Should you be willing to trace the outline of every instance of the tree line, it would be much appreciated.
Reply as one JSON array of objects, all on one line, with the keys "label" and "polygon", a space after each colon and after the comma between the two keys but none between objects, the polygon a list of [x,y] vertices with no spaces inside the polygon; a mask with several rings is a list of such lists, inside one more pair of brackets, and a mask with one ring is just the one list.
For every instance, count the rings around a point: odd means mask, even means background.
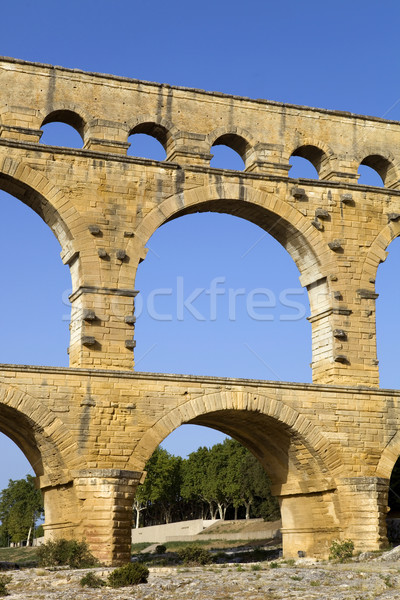
[{"label": "tree line", "polygon": [[172,455],[159,446],[146,464],[147,475],[143,485],[138,488],[134,503],[135,527],[161,524],[198,518],[213,519],[262,517],[266,520],[274,520],[280,518],[280,512],[278,502],[271,494],[269,478],[256,458],[245,448],[233,439],[226,439],[223,443],[217,444],[210,448],[201,447],[185,459]]}]

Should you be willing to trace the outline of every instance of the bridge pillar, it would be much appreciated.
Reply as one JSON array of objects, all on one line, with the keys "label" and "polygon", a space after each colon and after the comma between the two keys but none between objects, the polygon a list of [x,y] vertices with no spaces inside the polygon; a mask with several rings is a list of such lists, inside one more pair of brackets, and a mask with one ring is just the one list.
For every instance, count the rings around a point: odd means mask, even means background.
[{"label": "bridge pillar", "polygon": [[81,537],[80,530],[80,514],[74,487],[72,480],[62,484],[52,485],[44,476],[36,479],[43,495],[45,514],[45,520],[44,529],[45,541],[60,539],[77,539]]},{"label": "bridge pillar", "polygon": [[131,557],[131,533],[133,518],[133,502],[136,489],[142,477],[142,472],[127,471],[116,469],[88,469],[73,473],[76,493],[80,507],[81,521],[80,533],[87,542],[94,555],[104,564],[116,565],[129,562]]},{"label": "bridge pillar", "polygon": [[337,498],[334,489],[321,492],[289,495],[279,497],[281,511],[283,555],[286,558],[297,558],[302,555],[324,559],[328,557],[332,541],[339,538],[341,530],[337,512]]},{"label": "bridge pillar", "polygon": [[134,307],[134,298],[138,292],[128,289],[119,289],[91,286],[81,286],[70,297],[71,305],[71,338],[69,350],[70,367],[110,369],[119,370],[132,370],[134,362],[133,357],[133,351],[135,344],[133,337],[135,319],[133,315]]},{"label": "bridge pillar", "polygon": [[354,543],[356,551],[368,551],[379,550],[387,546],[386,516],[388,509],[388,501],[389,479],[374,477],[347,477],[337,481],[340,500],[342,529],[342,539],[351,539]]}]

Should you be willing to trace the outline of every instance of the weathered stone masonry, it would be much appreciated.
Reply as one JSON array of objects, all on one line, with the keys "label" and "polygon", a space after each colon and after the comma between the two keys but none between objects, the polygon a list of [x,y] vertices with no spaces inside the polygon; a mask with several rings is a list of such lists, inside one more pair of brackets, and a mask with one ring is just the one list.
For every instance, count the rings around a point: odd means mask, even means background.
[{"label": "weathered stone masonry", "polygon": [[[0,187],[34,209],[51,228],[62,246],[62,259],[70,268],[73,288],[69,369],[4,366],[0,369],[0,429],[18,444],[33,465],[46,500],[46,536],[86,536],[95,553],[106,562],[122,562],[128,558],[132,501],[145,464],[157,445],[182,423],[196,423],[220,429],[250,447],[268,471],[281,504],[285,556],[293,556],[301,549],[310,555],[325,556],[332,539],[352,537],[358,549],[377,549],[385,543],[388,480],[400,452],[398,391],[379,390],[375,332],[375,276],[389,244],[400,232],[400,178],[399,163],[400,123],[375,118],[168,86],[8,59],[0,59]],[[308,289],[311,311],[313,385],[133,373],[135,273],[139,262],[145,258],[147,240],[165,220],[200,211],[226,212],[250,220],[270,233],[287,249],[301,272],[300,282]],[[84,139],[81,150],[40,145],[41,125],[61,120],[75,127]],[[128,135],[134,132],[151,134],[166,147],[167,160],[159,162],[126,156]],[[209,168],[213,144],[226,144],[240,153],[246,165],[242,173]],[[288,176],[291,155],[307,157],[318,170],[320,180],[292,180]],[[374,167],[383,178],[384,188],[357,185],[357,170],[360,163]]]}]

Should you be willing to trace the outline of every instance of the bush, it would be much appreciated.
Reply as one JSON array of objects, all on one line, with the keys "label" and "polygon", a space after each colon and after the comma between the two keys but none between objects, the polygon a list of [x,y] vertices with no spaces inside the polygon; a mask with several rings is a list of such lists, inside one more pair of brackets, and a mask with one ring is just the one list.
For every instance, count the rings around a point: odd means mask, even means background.
[{"label": "bush", "polygon": [[51,567],[52,566],[69,566],[72,568],[88,568],[98,565],[97,559],[93,556],[85,542],[80,542],[76,540],[71,540],[61,539],[54,541],[50,541],[38,547],[38,558],[39,566]]},{"label": "bush", "polygon": [[209,564],[214,560],[211,554],[208,550],[204,549],[199,546],[193,545],[179,550],[178,555],[180,559],[184,564],[189,565],[204,565]]},{"label": "bush", "polygon": [[147,583],[149,572],[148,568],[143,563],[130,563],[121,567],[117,568],[108,575],[108,585],[113,588],[124,587],[143,583]]},{"label": "bush", "polygon": [[91,572],[90,572],[85,575],[85,576],[81,578],[80,583],[81,587],[100,588],[106,586],[106,582],[98,576]]},{"label": "bush", "polygon": [[7,589],[7,584],[11,583],[12,577],[8,575],[0,574],[0,596],[8,596],[9,594],[8,590]]},{"label": "bush", "polygon": [[334,540],[330,548],[330,552],[329,559],[339,562],[344,562],[348,560],[353,556],[354,544],[352,540],[348,539],[342,541]]},{"label": "bush", "polygon": [[167,549],[165,545],[164,545],[161,544],[156,546],[155,551],[156,554],[165,554]]}]

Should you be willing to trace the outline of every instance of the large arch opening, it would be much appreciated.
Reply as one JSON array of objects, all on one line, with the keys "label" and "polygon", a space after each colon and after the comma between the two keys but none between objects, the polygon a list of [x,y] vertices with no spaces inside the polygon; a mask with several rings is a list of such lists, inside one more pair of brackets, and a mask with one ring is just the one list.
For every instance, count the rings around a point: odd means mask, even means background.
[{"label": "large arch opening", "polygon": [[[253,207],[252,216],[257,223],[265,225],[265,231],[241,217],[240,203],[221,202],[219,210],[228,212],[233,209],[238,216],[205,212],[201,214],[185,215],[168,222],[157,230],[147,244],[149,250],[145,261],[139,266],[135,286],[140,292],[136,300],[136,353],[135,364],[138,371],[165,372],[278,380],[310,381],[311,337],[306,317],[309,313],[307,293],[299,284],[299,273],[294,262],[268,231],[279,238],[285,229],[283,221],[275,218],[268,222],[268,216]],[[285,232],[288,250],[301,261],[300,251]],[[203,206],[196,206],[196,210],[212,210],[217,207],[210,203]]]},{"label": "large arch opening", "polygon": [[[71,288],[71,278],[68,267],[64,266],[60,258],[60,245],[50,229],[34,210],[4,191],[0,191],[0,269],[2,280],[2,293],[0,299],[0,363],[36,365],[68,366],[68,356],[70,308],[68,298]],[[29,474],[42,475],[41,457],[36,450],[31,426],[21,416],[10,414],[10,410],[0,404],[0,453],[8,459],[2,461],[0,471],[0,490],[6,487],[9,479],[20,479]],[[26,189],[22,192],[22,187],[8,179],[0,178],[0,186],[19,194],[39,212],[47,211],[44,205]],[[18,423],[18,429],[12,429],[10,423]],[[56,220],[53,220],[55,230],[59,230]]]},{"label": "large arch opening", "polygon": [[[30,207],[4,191],[0,191],[0,250],[2,258],[0,265],[3,285],[0,300],[0,329],[1,333],[0,356],[0,363],[68,366],[67,348],[69,341],[68,327],[70,316],[68,296],[71,291],[71,278],[68,267],[64,266],[60,258],[60,245],[44,221]],[[32,197],[32,207],[45,215],[39,198],[34,202]],[[58,230],[58,224],[54,219],[54,228]],[[4,181],[0,179],[0,188]],[[11,183],[7,189],[13,189]]]},{"label": "large arch opening", "polygon": [[[282,511],[282,527],[289,535],[286,547],[289,553],[294,551],[290,547],[290,530],[294,528],[337,526],[332,494],[335,486],[330,478],[335,470],[336,457],[331,456],[326,464],[323,456],[329,457],[329,444],[311,423],[303,422],[297,430],[295,413],[288,405],[278,406],[266,396],[258,396],[253,393],[218,392],[204,397],[195,397],[169,413],[149,430],[135,450],[135,461],[141,456],[144,466],[159,443],[168,441],[167,433],[172,424],[186,423],[210,427],[231,436],[234,440],[228,440],[218,447],[218,464],[227,447],[233,444],[235,452],[243,452],[242,446],[247,449],[270,478],[270,496],[278,496]],[[198,453],[191,472],[196,478],[196,470],[203,471],[202,462],[208,449],[201,449]],[[232,486],[236,486],[240,473],[231,463],[231,472],[226,478],[231,477],[233,469]],[[321,502],[326,504],[321,522]],[[186,489],[182,495],[191,498]],[[143,500],[139,490],[137,500]],[[223,498],[219,504],[228,503]],[[236,458],[233,465],[241,461]],[[190,481],[189,490],[194,488]],[[223,464],[218,469],[225,468]],[[217,408],[213,410],[213,403]]]},{"label": "large arch opening", "polygon": [[[280,519],[279,502],[272,496],[270,479],[259,461],[248,449],[235,439],[221,434],[219,440],[215,435],[218,431],[196,425],[182,425],[165,439],[161,445],[157,447],[147,462],[145,468],[147,475],[143,485],[138,488],[134,505],[134,521],[136,529],[143,526],[162,525],[179,521],[191,521],[199,519],[207,521],[248,520],[261,517],[267,521],[276,521]],[[182,432],[181,443],[173,452],[169,450],[171,442],[169,438],[176,438],[178,432]],[[202,443],[194,447],[192,435],[201,437]],[[214,433],[214,439],[209,436],[207,444],[207,434],[210,430]],[[143,532],[138,532],[139,537],[143,537]]]},{"label": "large arch opening", "polygon": [[400,389],[400,377],[398,365],[398,353],[400,334],[400,324],[397,317],[398,311],[398,300],[400,293],[400,283],[398,275],[398,268],[400,264],[400,238],[396,237],[389,245],[387,258],[378,268],[376,280],[376,290],[379,296],[376,302],[376,325],[377,353],[379,361],[380,381],[380,386],[384,388]]}]

